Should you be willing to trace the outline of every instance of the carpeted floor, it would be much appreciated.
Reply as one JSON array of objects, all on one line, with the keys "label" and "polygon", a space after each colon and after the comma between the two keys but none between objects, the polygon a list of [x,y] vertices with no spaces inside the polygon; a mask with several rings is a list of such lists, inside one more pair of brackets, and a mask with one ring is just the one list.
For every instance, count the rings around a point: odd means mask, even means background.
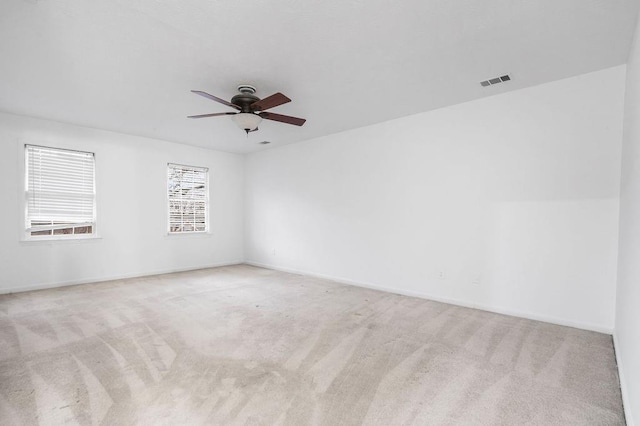
[{"label": "carpeted floor", "polygon": [[314,278],[241,265],[204,270],[0,296],[0,425],[37,424],[176,425],[180,424],[285,425],[453,425],[621,425],[624,421],[611,336],[344,285]]}]

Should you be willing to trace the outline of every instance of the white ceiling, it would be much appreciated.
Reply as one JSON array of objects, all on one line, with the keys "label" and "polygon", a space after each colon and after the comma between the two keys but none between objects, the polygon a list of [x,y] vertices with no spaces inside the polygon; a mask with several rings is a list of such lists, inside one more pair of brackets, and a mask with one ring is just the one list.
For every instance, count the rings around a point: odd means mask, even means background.
[{"label": "white ceiling", "polygon": [[[233,152],[249,152],[266,148],[256,142],[269,140],[272,146],[295,142],[625,63],[634,26],[638,1],[634,0],[276,0],[266,1],[210,0],[1,0],[0,5],[0,110],[126,133],[152,137]],[[229,100],[240,82],[255,85],[261,98],[280,90],[294,101],[271,111],[308,118],[303,128],[265,120],[248,138],[227,116],[189,121],[187,115],[232,110],[189,92],[195,88]],[[480,81],[510,72],[514,81],[487,88],[480,87]]]}]

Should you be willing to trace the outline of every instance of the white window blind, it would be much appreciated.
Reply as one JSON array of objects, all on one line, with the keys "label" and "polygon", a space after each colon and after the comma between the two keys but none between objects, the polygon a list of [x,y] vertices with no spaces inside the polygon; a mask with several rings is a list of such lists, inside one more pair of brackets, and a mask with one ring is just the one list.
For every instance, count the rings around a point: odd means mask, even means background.
[{"label": "white window blind", "polygon": [[74,151],[30,145],[25,145],[26,179],[26,231],[30,236],[93,234],[95,230],[95,161],[93,153]]},{"label": "white window blind", "polygon": [[172,164],[168,164],[168,191],[169,213],[169,233],[204,232],[208,230],[208,168]]}]

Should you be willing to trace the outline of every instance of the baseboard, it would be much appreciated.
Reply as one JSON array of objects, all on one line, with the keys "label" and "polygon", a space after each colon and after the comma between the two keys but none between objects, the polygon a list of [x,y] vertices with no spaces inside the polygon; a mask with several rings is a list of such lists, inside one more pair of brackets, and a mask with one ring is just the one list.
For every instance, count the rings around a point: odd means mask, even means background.
[{"label": "baseboard", "polygon": [[244,263],[249,265],[286,272],[326,279],[344,284],[365,288],[416,297],[501,314],[566,326],[608,334],[613,334],[613,329],[593,324],[573,321],[559,318],[512,310],[500,307],[485,305],[459,299],[449,298],[422,292],[409,291],[392,287],[376,285],[341,277],[295,269],[248,260],[235,260],[213,263],[208,265],[148,271],[127,274],[113,275],[66,281],[55,282],[0,289],[0,294],[6,294],[91,283],[172,273],[240,264]]},{"label": "baseboard", "polygon": [[627,383],[623,365],[620,355],[618,340],[616,332],[614,330],[613,337],[613,341],[616,359],[618,370],[621,392],[623,405],[624,410],[626,419],[626,424],[629,426],[634,426],[635,424],[632,417],[631,408],[629,397],[627,391],[626,383]]},{"label": "baseboard", "polygon": [[46,289],[70,286],[75,285],[117,280],[140,277],[158,275],[218,267],[236,265],[244,263],[241,259],[232,261],[219,262],[201,266],[196,266],[180,268],[165,269],[124,274],[104,276],[100,277],[86,278],[75,280],[64,281],[45,283],[16,287],[4,288],[0,288],[0,294],[7,294]]},{"label": "baseboard", "polygon": [[513,310],[505,308],[480,304],[474,302],[440,296],[422,292],[409,291],[401,289],[371,284],[341,277],[334,276],[268,264],[247,260],[243,262],[249,265],[286,272],[325,279],[349,285],[426,299],[490,312],[522,318],[565,326],[607,334],[613,334],[613,328],[605,327],[595,324],[573,321],[560,318]]}]

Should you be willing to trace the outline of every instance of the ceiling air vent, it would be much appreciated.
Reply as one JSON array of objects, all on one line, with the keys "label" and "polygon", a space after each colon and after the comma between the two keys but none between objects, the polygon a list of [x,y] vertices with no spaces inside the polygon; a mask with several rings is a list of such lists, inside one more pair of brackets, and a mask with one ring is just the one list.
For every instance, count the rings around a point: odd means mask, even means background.
[{"label": "ceiling air vent", "polygon": [[502,75],[504,76],[494,78],[480,82],[481,86],[486,87],[504,82],[512,80],[511,79],[509,75]]}]

